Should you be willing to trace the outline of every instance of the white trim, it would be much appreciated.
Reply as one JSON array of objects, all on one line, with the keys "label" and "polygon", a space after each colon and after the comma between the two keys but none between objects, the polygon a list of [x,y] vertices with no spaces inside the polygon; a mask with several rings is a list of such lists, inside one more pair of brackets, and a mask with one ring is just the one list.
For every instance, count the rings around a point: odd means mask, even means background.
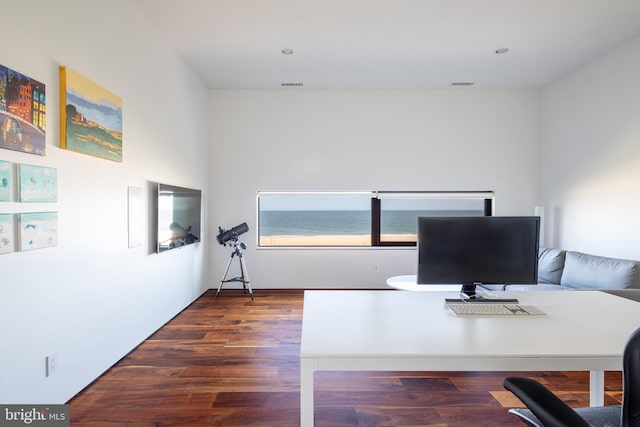
[{"label": "white trim", "polygon": [[376,191],[258,191],[257,194],[258,197],[263,196],[302,196],[306,195],[313,196],[350,196],[348,197],[358,196],[375,197]]},{"label": "white trim", "polygon": [[378,191],[375,196],[379,199],[426,199],[445,198],[449,199],[453,198],[476,199],[492,199],[495,197],[494,193],[489,191],[473,192],[436,192],[432,191],[416,192],[392,192]]}]

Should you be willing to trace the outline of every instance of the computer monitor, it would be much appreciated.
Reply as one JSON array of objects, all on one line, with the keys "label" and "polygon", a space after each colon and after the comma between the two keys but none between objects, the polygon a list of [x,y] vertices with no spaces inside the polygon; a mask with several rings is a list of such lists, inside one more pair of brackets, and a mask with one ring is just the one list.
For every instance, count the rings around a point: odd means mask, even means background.
[{"label": "computer monitor", "polygon": [[440,284],[462,284],[461,292],[471,297],[475,296],[476,284],[533,284],[537,283],[540,218],[535,216],[502,217],[498,216],[476,217],[418,217],[418,260],[417,285]]}]

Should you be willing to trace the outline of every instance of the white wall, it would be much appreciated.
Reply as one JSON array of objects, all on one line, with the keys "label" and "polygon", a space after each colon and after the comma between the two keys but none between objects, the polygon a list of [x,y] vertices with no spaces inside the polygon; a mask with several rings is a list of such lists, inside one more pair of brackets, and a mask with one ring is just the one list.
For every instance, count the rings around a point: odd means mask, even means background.
[{"label": "white wall", "polygon": [[640,259],[640,115],[640,38],[636,38],[587,65],[555,82],[543,91],[543,113],[541,163],[541,193],[548,217],[549,238],[559,247],[608,256]]},{"label": "white wall", "polygon": [[[219,196],[211,200],[212,229],[219,225],[226,229],[246,220],[251,230],[245,237],[247,265],[254,288],[338,287],[365,288],[385,287],[386,278],[394,275],[415,273],[415,249],[306,249],[302,250],[256,249],[256,191],[264,190],[493,190],[496,194],[496,213],[500,215],[533,214],[538,200],[540,103],[539,92],[534,90],[491,91],[455,89],[448,90],[235,90],[214,90],[210,92],[211,172],[211,192]],[[220,280],[229,257],[229,251],[221,246],[211,250],[212,280]]]},{"label": "white wall", "polygon": [[[533,214],[535,205],[546,205],[548,235],[558,246],[602,254],[640,259],[637,187],[639,183],[640,85],[634,82],[640,70],[640,40],[633,41],[546,88],[541,98],[539,91],[428,90],[418,91],[338,90],[208,91],[128,0],[4,0],[0,20],[4,33],[13,35],[0,49],[3,64],[47,84],[47,155],[42,157],[0,149],[0,160],[57,167],[59,178],[59,202],[52,205],[59,213],[59,246],[52,248],[0,256],[0,403],[63,403],[209,287],[216,287],[231,252],[213,241],[219,224],[226,229],[246,220],[252,230],[246,236],[248,268],[254,288],[318,287],[383,288],[387,277],[415,271],[414,249],[256,250],[256,190],[495,190],[497,215]],[[119,164],[59,149],[58,66],[67,65],[124,98],[124,162]],[[151,230],[145,228],[142,247],[127,249],[126,189],[131,185],[143,187],[145,221],[151,222],[151,185],[155,181],[204,189],[204,243],[155,256]],[[59,372],[45,379],[44,356],[55,350],[59,355]],[[32,208],[18,203],[0,203],[0,212],[21,212]]]},{"label": "white wall", "polygon": [[[0,212],[18,212],[51,208],[59,212],[59,243],[57,247],[0,256],[0,403],[64,403],[208,288],[206,265],[208,245],[203,243],[159,255],[153,254],[153,236],[150,229],[152,191],[150,182],[161,181],[169,184],[201,188],[207,201],[207,92],[202,82],[184,64],[129,0],[55,0],[4,0],[0,20],[5,42],[0,45],[2,64],[46,84],[47,104],[47,153],[44,157],[0,149],[0,160],[57,167],[59,183],[58,202],[51,205],[26,206],[18,203],[0,203]],[[123,163],[117,163],[59,149],[59,87],[58,66],[68,66],[123,98]],[[127,186],[143,187],[143,246],[127,248]],[[45,379],[45,355],[56,350],[59,356],[59,371]]]}]

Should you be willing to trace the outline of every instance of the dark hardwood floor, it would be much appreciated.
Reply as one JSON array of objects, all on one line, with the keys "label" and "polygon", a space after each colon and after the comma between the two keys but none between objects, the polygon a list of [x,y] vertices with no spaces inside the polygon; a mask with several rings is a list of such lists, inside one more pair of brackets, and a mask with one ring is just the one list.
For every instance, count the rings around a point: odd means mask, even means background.
[{"label": "dark hardwood floor", "polygon": [[[114,426],[261,426],[286,427],[299,425],[299,356],[303,298],[303,290],[255,290],[255,301],[236,289],[224,289],[217,301],[213,290],[206,293],[70,401],[71,424],[75,426],[109,427]],[[502,385],[503,378],[514,372],[483,372],[469,373],[435,372],[322,372],[316,374],[315,401],[317,427],[366,426],[523,426],[505,409],[520,404]],[[588,372],[524,372],[519,374],[538,378],[573,406],[588,406]],[[619,372],[608,372],[605,377],[606,404],[619,404],[621,396],[621,378]]]}]

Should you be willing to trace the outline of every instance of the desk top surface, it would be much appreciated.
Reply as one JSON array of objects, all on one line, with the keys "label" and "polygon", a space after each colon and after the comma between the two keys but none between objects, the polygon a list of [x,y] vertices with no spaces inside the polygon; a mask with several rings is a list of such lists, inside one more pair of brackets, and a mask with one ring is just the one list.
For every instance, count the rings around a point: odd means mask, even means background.
[{"label": "desk top surface", "polygon": [[301,357],[332,358],[497,358],[620,358],[628,336],[640,325],[640,307],[637,302],[599,291],[535,292],[501,292],[499,296],[519,298],[520,304],[536,306],[545,312],[546,316],[516,316],[458,317],[445,306],[444,298],[457,298],[457,292],[352,291],[340,290],[336,291],[305,291],[301,351]]}]

